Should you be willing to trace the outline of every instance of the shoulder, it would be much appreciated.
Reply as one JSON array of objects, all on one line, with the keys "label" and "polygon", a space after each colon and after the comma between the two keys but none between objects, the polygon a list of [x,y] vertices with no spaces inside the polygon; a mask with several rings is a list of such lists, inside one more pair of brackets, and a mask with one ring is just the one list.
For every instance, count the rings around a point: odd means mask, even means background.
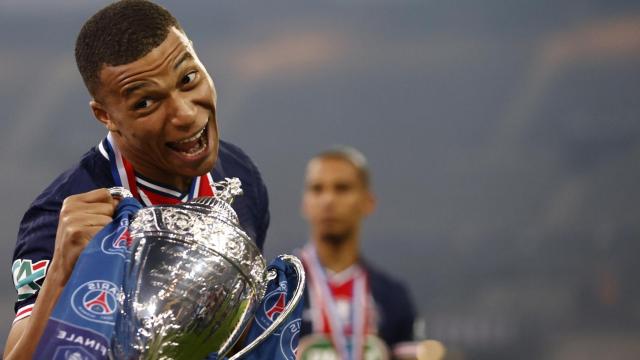
[{"label": "shoulder", "polygon": [[241,172],[252,173],[257,171],[257,167],[248,155],[238,146],[226,141],[220,140],[219,145],[218,162],[215,168],[221,172]]},{"label": "shoulder", "polygon": [[403,310],[411,312],[413,311],[413,306],[410,293],[405,283],[383,271],[374,265],[368,262],[364,262],[363,265],[366,270],[369,277],[369,285],[375,300],[383,304],[392,304],[400,310]]},{"label": "shoulder", "polygon": [[223,180],[226,177],[238,177],[241,181],[244,194],[250,197],[255,197],[256,200],[261,201],[266,195],[265,186],[260,173],[256,165],[246,153],[242,149],[235,145],[221,140],[219,148],[218,160],[212,173],[215,181]]},{"label": "shoulder", "polygon": [[402,290],[402,292],[406,293],[408,292],[407,287],[402,281],[396,278],[385,272],[376,266],[367,261],[362,264],[366,270],[371,282],[376,284],[376,286],[388,288],[395,290]]},{"label": "shoulder", "polygon": [[218,160],[212,173],[215,181],[220,181],[227,177],[236,177],[240,179],[242,183],[242,187],[245,195],[254,196],[259,199],[264,196],[261,192],[265,192],[265,186],[258,168],[248,155],[239,147],[226,141],[221,140],[219,147]]},{"label": "shoulder", "polygon": [[404,283],[368,263],[365,263],[365,268],[369,277],[369,282],[371,294],[379,312],[379,326],[380,336],[391,346],[403,341],[411,341],[413,337],[413,325],[416,315],[416,311],[408,289]]},{"label": "shoulder", "polygon": [[39,228],[43,225],[51,225],[46,223],[50,223],[55,219],[54,227],[57,226],[57,219],[59,211],[65,198],[71,195],[86,192],[101,187],[105,187],[112,186],[113,181],[109,172],[109,167],[108,162],[96,149],[92,149],[84,154],[80,161],[54,179],[36,198],[30,205],[25,214],[20,225],[17,247],[20,247],[21,240],[35,227]]},{"label": "shoulder", "polygon": [[237,146],[228,142],[220,140],[219,146],[218,160],[212,172],[214,181],[219,181],[229,177],[238,177],[242,183],[243,195],[236,199],[232,205],[236,212],[243,228],[256,243],[260,249],[262,249],[268,227],[270,221],[269,208],[268,210],[269,202],[267,190],[261,175],[256,165],[244,151]]},{"label": "shoulder", "polygon": [[57,205],[60,205],[65,198],[72,195],[89,191],[101,187],[108,187],[113,186],[113,180],[110,173],[108,160],[103,157],[94,147],[82,156],[80,161],[56,177],[42,192],[31,205],[29,209],[36,208],[41,208],[44,210],[50,210]]},{"label": "shoulder", "polygon": [[108,162],[93,148],[84,155],[80,161],[57,177],[39,194],[26,211],[20,224],[15,255],[19,255],[26,248],[43,239],[48,239],[55,234],[60,209],[65,198],[71,195],[89,191],[99,187],[111,186],[112,180],[108,168]]}]

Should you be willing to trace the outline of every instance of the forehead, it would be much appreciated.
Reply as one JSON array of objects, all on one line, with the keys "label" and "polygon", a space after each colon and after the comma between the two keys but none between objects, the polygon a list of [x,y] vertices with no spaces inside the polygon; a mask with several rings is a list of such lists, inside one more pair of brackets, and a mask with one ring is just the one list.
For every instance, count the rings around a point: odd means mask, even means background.
[{"label": "forehead", "polygon": [[357,168],[347,160],[339,158],[327,157],[325,158],[316,158],[311,160],[308,164],[306,174],[306,178],[307,182],[350,182],[359,180],[359,173]]},{"label": "forehead", "polygon": [[179,60],[184,54],[190,54],[195,61],[196,57],[190,41],[184,33],[173,26],[169,32],[166,39],[158,46],[142,57],[130,63],[116,66],[107,65],[103,65],[100,71],[100,78],[101,86],[115,90],[114,88],[120,88],[133,81],[137,81],[147,76],[153,76],[171,70],[175,62]]}]

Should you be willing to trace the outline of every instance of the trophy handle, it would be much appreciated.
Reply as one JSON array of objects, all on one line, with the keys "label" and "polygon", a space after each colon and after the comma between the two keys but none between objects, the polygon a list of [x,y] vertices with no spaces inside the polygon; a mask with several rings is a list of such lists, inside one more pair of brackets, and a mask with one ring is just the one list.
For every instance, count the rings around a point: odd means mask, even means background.
[{"label": "trophy handle", "polygon": [[[249,344],[234,355],[228,359],[230,360],[236,360],[240,359],[262,342],[269,336],[288,318],[302,298],[305,285],[305,273],[304,268],[300,260],[296,256],[290,255],[281,255],[280,258],[294,267],[298,279],[294,293],[290,302],[286,306],[284,310],[261,335],[256,338]],[[270,273],[275,275],[275,271],[271,269]],[[269,276],[270,280],[274,278],[273,276]]]}]

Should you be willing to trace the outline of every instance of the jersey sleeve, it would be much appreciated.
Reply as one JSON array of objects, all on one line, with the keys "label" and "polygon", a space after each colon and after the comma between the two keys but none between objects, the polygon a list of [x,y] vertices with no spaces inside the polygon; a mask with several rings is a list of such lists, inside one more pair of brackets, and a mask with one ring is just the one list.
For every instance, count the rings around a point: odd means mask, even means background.
[{"label": "jersey sleeve", "polygon": [[[98,187],[107,187],[110,176],[108,172],[108,164],[94,148],[84,155],[80,163],[59,175],[34,201],[25,213],[20,224],[11,266],[13,284],[17,294],[15,305],[16,317],[14,322],[30,315],[39,292],[47,274],[54,253],[56,232],[62,203],[67,196],[92,190]],[[91,173],[108,180],[99,183],[96,182]]]},{"label": "jersey sleeve", "polygon": [[17,297],[14,308],[16,315],[14,322],[31,315],[34,304],[47,273],[53,254],[57,226],[59,214],[59,210],[48,208],[43,204],[34,203],[26,212],[20,225],[16,245],[13,256],[11,270],[14,287],[17,293]]}]

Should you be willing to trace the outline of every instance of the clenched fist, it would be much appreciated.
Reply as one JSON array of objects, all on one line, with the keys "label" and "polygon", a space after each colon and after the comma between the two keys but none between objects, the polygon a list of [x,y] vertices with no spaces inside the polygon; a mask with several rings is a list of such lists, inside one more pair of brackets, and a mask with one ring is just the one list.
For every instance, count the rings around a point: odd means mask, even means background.
[{"label": "clenched fist", "polygon": [[60,214],[55,243],[51,272],[55,272],[55,276],[62,286],[66,283],[80,254],[93,236],[111,221],[118,201],[112,197],[107,189],[103,188],[80,194],[70,196],[64,200]]}]

